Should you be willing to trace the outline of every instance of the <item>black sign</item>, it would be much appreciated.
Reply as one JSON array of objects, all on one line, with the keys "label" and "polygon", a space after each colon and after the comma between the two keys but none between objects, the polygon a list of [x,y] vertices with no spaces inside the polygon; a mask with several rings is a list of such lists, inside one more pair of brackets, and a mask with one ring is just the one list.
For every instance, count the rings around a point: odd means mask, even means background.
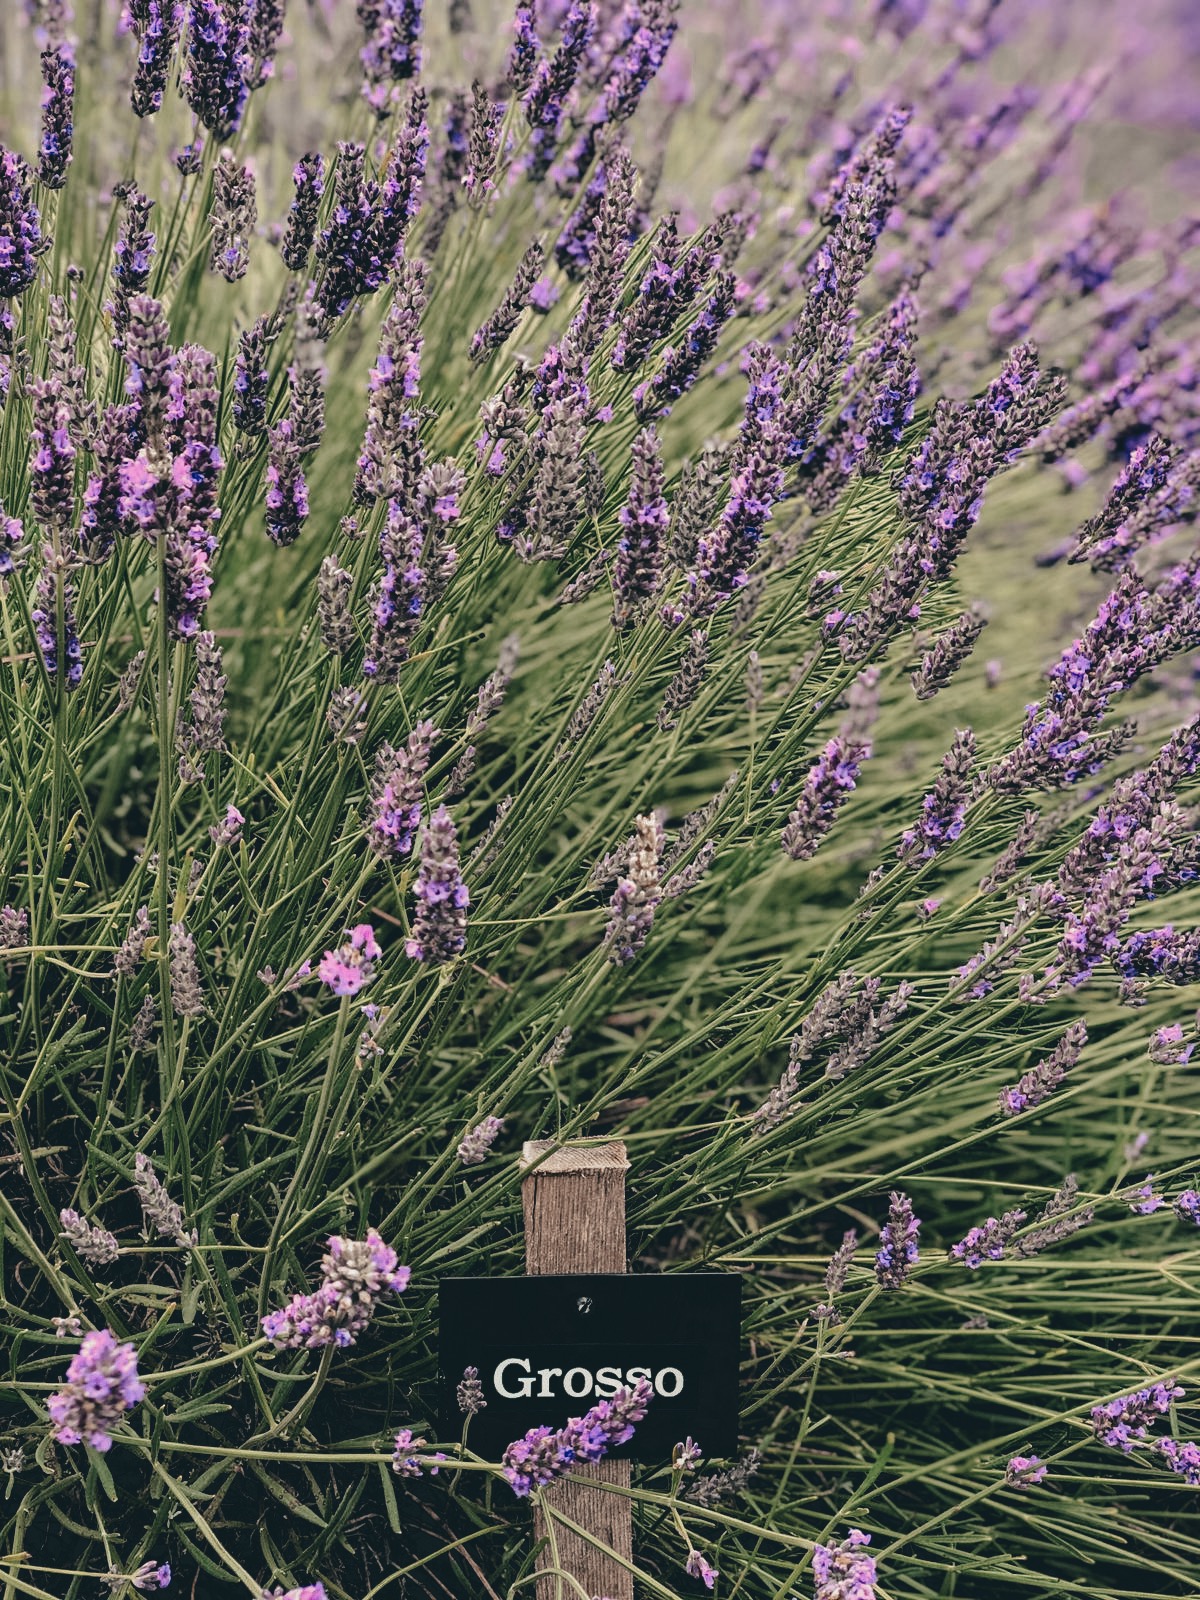
[{"label": "black sign", "polygon": [[440,1282],[440,1436],[448,1441],[460,1437],[464,1419],[457,1402],[457,1387],[467,1366],[477,1369],[487,1407],[470,1420],[468,1447],[486,1459],[499,1460],[507,1444],[539,1424],[558,1427],[643,1376],[653,1385],[654,1397],[631,1442],[613,1454],[665,1464],[675,1443],[691,1435],[708,1458],[733,1455],[737,1450],[740,1277],[717,1273],[674,1273],[658,1275],[553,1275],[507,1278],[449,1278]]}]

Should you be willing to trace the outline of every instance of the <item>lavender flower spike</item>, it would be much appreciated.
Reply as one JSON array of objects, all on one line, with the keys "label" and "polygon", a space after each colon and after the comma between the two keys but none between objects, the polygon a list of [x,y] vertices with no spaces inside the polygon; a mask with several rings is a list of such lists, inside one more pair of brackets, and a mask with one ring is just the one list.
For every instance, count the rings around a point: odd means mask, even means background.
[{"label": "lavender flower spike", "polygon": [[228,151],[224,151],[215,170],[211,215],[212,237],[210,267],[232,284],[245,276],[250,261],[250,242],[257,220],[257,203],[254,177],[250,170],[237,162]]},{"label": "lavender flower spike", "polygon": [[301,451],[295,437],[294,425],[290,418],[282,418],[269,432],[269,459],[266,471],[265,524],[267,534],[277,546],[284,547],[292,544],[299,535],[307,518],[309,509],[307,485],[301,462]]},{"label": "lavender flower spike", "polygon": [[489,1116],[469,1130],[457,1147],[456,1155],[461,1164],[465,1166],[482,1164],[490,1152],[491,1147],[505,1126],[505,1119],[493,1116]]},{"label": "lavender flower spike", "polygon": [[556,1430],[543,1426],[528,1431],[524,1437],[508,1446],[503,1455],[504,1474],[518,1496],[524,1497],[566,1475],[578,1464],[597,1461],[633,1436],[635,1425],[644,1419],[653,1391],[646,1379],[641,1378],[633,1389],[620,1388],[612,1400],[601,1400],[580,1418],[569,1420],[564,1429]]},{"label": "lavender flower spike", "polygon": [[664,476],[659,439],[654,428],[648,427],[636,437],[631,448],[633,467],[628,499],[618,516],[624,530],[619,542],[613,574],[614,601],[613,626],[619,629],[627,628],[633,621],[640,605],[654,595],[661,582],[669,514],[664,492]]},{"label": "lavender flower spike", "polygon": [[306,268],[314,241],[320,203],[324,190],[325,164],[320,152],[310,152],[302,156],[293,169],[294,196],[289,212],[281,253],[285,264],[291,271],[302,272]]},{"label": "lavender flower spike", "polygon": [[421,821],[425,791],[424,779],[437,729],[426,719],[415,726],[404,746],[397,749],[385,742],[376,753],[370,796],[370,813],[367,820],[367,835],[372,850],[383,859],[399,859],[411,853]]},{"label": "lavender flower spike", "polygon": [[627,965],[644,947],[653,924],[656,910],[662,898],[661,879],[661,858],[665,840],[662,824],[654,813],[637,816],[634,834],[628,845],[623,875],[619,878],[610,903],[610,918],[604,935],[609,961],[615,965]]},{"label": "lavender flower spike", "polygon": [[250,34],[244,0],[189,0],[186,59],[180,80],[184,95],[193,112],[218,141],[228,140],[238,127],[248,94],[242,70]]},{"label": "lavender flower spike", "polygon": [[31,192],[31,172],[23,158],[0,145],[0,301],[22,295],[35,282],[38,258],[50,248],[52,240],[41,232],[41,220]]},{"label": "lavender flower spike", "polygon": [[70,45],[61,44],[42,51],[41,66],[44,86],[42,96],[42,125],[38,172],[39,179],[46,188],[59,189],[65,185],[67,169],[73,158],[74,61]]},{"label": "lavender flower spike", "polygon": [[871,754],[870,741],[840,734],[829,741],[820,757],[807,776],[804,787],[781,835],[783,851],[794,860],[806,860],[815,854],[822,840],[833,826],[837,812],[855,788],[860,766]]},{"label": "lavender flower spike", "polygon": [[448,809],[442,804],[433,814],[422,833],[418,877],[413,891],[418,903],[412,934],[405,942],[406,954],[413,960],[441,965],[451,961],[465,949],[469,891],[461,876],[457,832]]},{"label": "lavender flower spike", "polygon": [[138,1376],[135,1346],[119,1343],[108,1329],[100,1329],[87,1333],[68,1367],[65,1387],[50,1396],[47,1407],[57,1441],[67,1446],[82,1443],[103,1453],[112,1447],[112,1431],[121,1423],[126,1412],[144,1398],[145,1390]]},{"label": "lavender flower spike", "polygon": [[159,1178],[149,1157],[143,1151],[135,1155],[134,1186],[142,1209],[144,1229],[147,1236],[154,1235],[170,1239],[182,1248],[194,1248],[199,1240],[196,1229],[186,1229],[182,1210],[172,1198]]},{"label": "lavender flower spike", "polygon": [[877,1577],[875,1560],[865,1552],[871,1536],[857,1529],[851,1529],[848,1538],[830,1547],[819,1543],[814,1546],[812,1561],[814,1584],[814,1600],[874,1600]]},{"label": "lavender flower spike", "polygon": [[161,107],[183,18],[183,0],[130,0],[129,14],[138,43],[138,56],[131,92],[131,106],[136,116],[143,118],[157,112]]},{"label": "lavender flower spike", "polygon": [[999,1099],[1001,1111],[1008,1116],[1013,1116],[1042,1103],[1061,1083],[1069,1071],[1076,1065],[1087,1038],[1086,1024],[1081,1018],[1070,1024],[1050,1054],[1022,1076],[1016,1085],[1002,1090]]},{"label": "lavender flower spike", "polygon": [[64,1238],[69,1242],[81,1259],[94,1266],[108,1265],[117,1260],[119,1255],[118,1241],[112,1233],[95,1224],[90,1223],[76,1211],[70,1208],[63,1208],[59,1216]]},{"label": "lavender flower spike", "polygon": [[918,1238],[921,1221],[914,1216],[910,1199],[903,1192],[892,1191],[888,1220],[880,1232],[880,1246],[875,1259],[875,1274],[879,1285],[886,1290],[896,1290],[900,1288],[919,1259]]},{"label": "lavender flower spike", "polygon": [[398,1265],[396,1252],[384,1243],[377,1231],[370,1228],[363,1242],[337,1236],[329,1238],[327,1254],[322,1258],[322,1285],[312,1294],[295,1295],[285,1308],[267,1314],[262,1320],[263,1332],[279,1348],[347,1348],[368,1327],[384,1295],[404,1292],[411,1278],[410,1268]]}]

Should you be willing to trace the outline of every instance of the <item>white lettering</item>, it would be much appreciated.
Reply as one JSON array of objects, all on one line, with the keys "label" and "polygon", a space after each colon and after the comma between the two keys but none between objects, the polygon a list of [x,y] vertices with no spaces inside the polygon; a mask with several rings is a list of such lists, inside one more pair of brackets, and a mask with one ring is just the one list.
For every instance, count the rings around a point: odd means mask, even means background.
[{"label": "white lettering", "polygon": [[[530,1364],[526,1358],[509,1358],[497,1365],[493,1374],[493,1384],[498,1394],[507,1399],[530,1398],[533,1386],[533,1377],[529,1376]],[[527,1376],[517,1380],[517,1388],[505,1387],[504,1376],[507,1368],[523,1368]]]},{"label": "white lettering", "polygon": [[550,1381],[552,1377],[561,1375],[563,1369],[556,1367],[539,1369],[538,1375],[541,1381],[541,1385],[536,1396],[541,1399],[550,1398],[553,1392]]},{"label": "white lettering", "polygon": [[626,1375],[626,1381],[632,1387],[640,1377],[652,1382],[652,1374],[649,1368],[642,1366],[635,1366],[628,1369]]},{"label": "white lettering", "polygon": [[609,1398],[615,1395],[622,1384],[622,1374],[620,1368],[609,1366],[598,1368],[596,1376],[595,1392],[599,1398]]},{"label": "white lettering", "polygon": [[575,1367],[567,1371],[563,1377],[563,1387],[566,1394],[571,1398],[576,1399],[584,1397],[591,1393],[593,1385],[592,1374],[582,1367]]},{"label": "white lettering", "polygon": [[[654,1389],[658,1395],[669,1398],[677,1396],[682,1390],[684,1383],[683,1373],[678,1369],[671,1366],[660,1370],[654,1377]],[[667,1379],[672,1379],[672,1387],[667,1386]]]}]

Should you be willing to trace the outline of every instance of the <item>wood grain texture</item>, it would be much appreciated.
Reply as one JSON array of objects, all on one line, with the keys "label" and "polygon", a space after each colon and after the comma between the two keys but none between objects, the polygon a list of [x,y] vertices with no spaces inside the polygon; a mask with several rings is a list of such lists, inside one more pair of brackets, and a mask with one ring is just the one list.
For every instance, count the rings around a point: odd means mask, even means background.
[{"label": "wood grain texture", "polygon": [[[522,1183],[527,1274],[606,1272],[626,1272],[625,1177],[628,1166],[624,1144],[557,1146],[552,1140],[525,1143],[521,1164],[532,1168]],[[580,1482],[562,1482],[544,1491],[553,1509],[588,1532],[608,1549],[603,1551],[560,1524],[555,1525],[559,1564],[579,1581],[587,1595],[616,1600],[633,1600],[633,1575],[607,1552],[632,1561],[632,1508],[629,1499]],[[604,1461],[580,1467],[578,1476],[628,1489],[632,1477],[629,1461]],[[549,1573],[537,1583],[537,1600],[577,1600],[577,1595],[566,1582]],[[544,1514],[535,1508],[535,1529],[540,1540],[545,1535]],[[538,1558],[541,1568],[554,1565],[548,1545]]]}]

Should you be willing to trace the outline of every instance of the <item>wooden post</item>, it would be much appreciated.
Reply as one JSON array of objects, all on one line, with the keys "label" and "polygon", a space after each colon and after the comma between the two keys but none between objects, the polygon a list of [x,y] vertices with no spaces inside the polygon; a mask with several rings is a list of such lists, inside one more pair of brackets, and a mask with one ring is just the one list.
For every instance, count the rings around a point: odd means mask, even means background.
[{"label": "wooden post", "polygon": [[[625,1174],[629,1167],[624,1144],[615,1141],[601,1146],[558,1147],[554,1141],[531,1141],[523,1145],[522,1164],[540,1163],[522,1182],[527,1274],[622,1273],[626,1271]],[[630,1499],[576,1482],[561,1482],[543,1491],[556,1509],[626,1561],[632,1561],[632,1509]],[[633,1600],[633,1578],[628,1568],[558,1523],[554,1529],[560,1566],[578,1580],[587,1596],[619,1600]],[[606,1460],[577,1467],[577,1476],[628,1489],[632,1478],[628,1460]],[[565,1582],[548,1575],[537,1583],[538,1600],[579,1600]],[[539,1555],[539,1566],[554,1565],[548,1543]],[[545,1537],[544,1516],[537,1511],[535,1527],[539,1539]]]}]

